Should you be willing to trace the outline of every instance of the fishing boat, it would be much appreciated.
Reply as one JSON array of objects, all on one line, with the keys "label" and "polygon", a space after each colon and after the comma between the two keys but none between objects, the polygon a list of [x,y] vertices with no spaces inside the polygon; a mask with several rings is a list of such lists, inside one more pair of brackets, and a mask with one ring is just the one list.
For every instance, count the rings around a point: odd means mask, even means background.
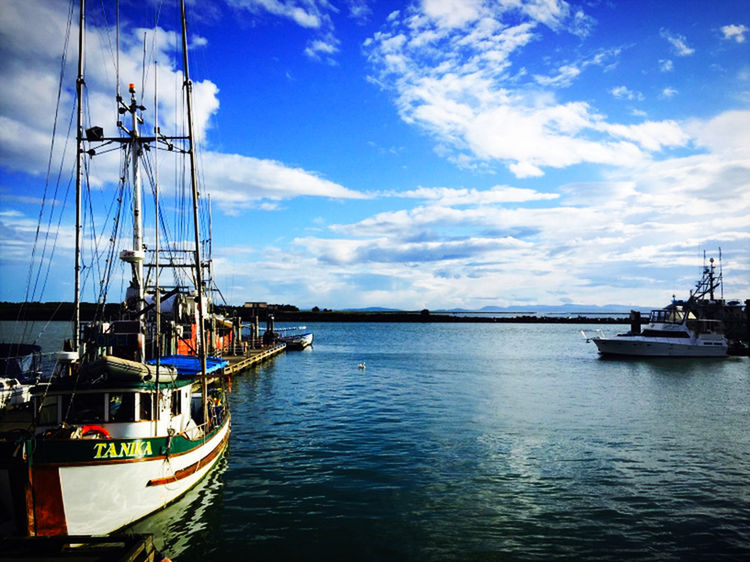
[{"label": "fishing boat", "polygon": [[724,333],[722,320],[715,318],[716,312],[724,308],[723,299],[715,299],[715,290],[721,286],[722,276],[715,274],[714,258],[711,258],[709,265],[704,266],[703,275],[687,301],[675,300],[665,308],[650,311],[648,326],[641,330],[640,320],[632,322],[630,331],[613,337],[601,336],[587,338],[595,343],[600,354],[607,355],[653,357],[726,357],[728,350],[728,343]]},{"label": "fishing boat", "polygon": [[[211,314],[201,242],[190,80],[188,66],[185,2],[181,1],[184,92],[188,133],[171,137],[161,134],[157,119],[153,117],[154,136],[140,134],[146,110],[131,83],[128,100],[119,94],[119,67],[116,106],[118,137],[105,137],[100,127],[83,125],[85,5],[81,0],[79,16],[79,56],[77,81],[78,124],[75,286],[75,313],[72,338],[66,341],[49,383],[33,390],[34,422],[28,429],[0,437],[0,504],[9,520],[1,523],[15,535],[106,535],[142,518],[176,500],[208,474],[228,446],[231,420],[223,391],[221,369],[227,363],[210,358],[209,351],[233,338],[233,322]],[[81,220],[82,170],[108,145],[122,148],[124,159],[119,185],[132,191],[132,246],[118,253],[125,270],[130,270],[129,285],[116,320],[100,318],[83,324],[80,317],[80,280],[83,226]],[[174,281],[168,288],[161,279],[167,268],[176,268],[175,248],[165,250],[159,235],[168,231],[159,224],[159,189],[151,174],[155,203],[155,239],[146,246],[142,226],[141,166],[154,167],[158,149],[163,148],[186,157],[192,194],[194,246],[183,251],[188,261],[177,272],[193,286]],[[171,257],[160,264],[159,256],[166,250]],[[112,237],[112,255],[116,262],[116,237]],[[111,275],[105,270],[102,288]]]}]

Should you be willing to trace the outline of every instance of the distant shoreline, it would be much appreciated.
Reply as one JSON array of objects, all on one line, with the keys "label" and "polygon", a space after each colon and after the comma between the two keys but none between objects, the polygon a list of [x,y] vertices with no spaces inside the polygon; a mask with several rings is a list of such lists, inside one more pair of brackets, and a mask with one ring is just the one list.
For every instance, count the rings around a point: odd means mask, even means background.
[{"label": "distant shoreline", "polygon": [[629,318],[609,316],[603,317],[590,317],[573,314],[566,316],[559,316],[533,315],[529,313],[521,313],[511,316],[506,313],[495,313],[499,316],[493,316],[489,313],[484,313],[480,316],[458,315],[443,313],[401,312],[366,312],[328,311],[310,312],[306,311],[292,312],[285,311],[274,313],[275,320],[282,322],[321,322],[402,323],[534,323],[577,324],[629,324]]},{"label": "distant shoreline", "polygon": [[[454,313],[415,311],[305,311],[271,310],[276,322],[321,322],[426,323],[534,323],[597,324],[629,324],[629,319],[625,316],[615,317],[624,313],[601,313],[593,312],[589,314],[602,314],[602,316],[583,316],[580,312],[562,316],[535,315],[529,312],[510,313],[506,312]],[[0,302],[0,320],[9,321],[71,321],[73,317],[73,303],[69,302],[22,303]],[[240,316],[246,323],[251,320],[249,312],[242,307],[218,306],[218,310],[225,315]],[[91,320],[96,316],[97,307],[96,303],[81,303],[81,320],[86,321]],[[105,317],[116,317],[120,307],[119,303],[110,303],[105,306]],[[259,320],[266,322],[265,316]]]}]

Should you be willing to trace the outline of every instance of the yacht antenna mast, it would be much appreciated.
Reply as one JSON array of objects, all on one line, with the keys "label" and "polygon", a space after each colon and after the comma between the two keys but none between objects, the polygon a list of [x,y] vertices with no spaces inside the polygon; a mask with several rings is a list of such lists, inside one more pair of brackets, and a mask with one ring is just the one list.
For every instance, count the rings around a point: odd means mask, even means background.
[{"label": "yacht antenna mast", "polygon": [[721,297],[720,297],[722,301],[724,300],[723,285],[723,273],[722,254],[721,247],[719,247],[719,284]]}]

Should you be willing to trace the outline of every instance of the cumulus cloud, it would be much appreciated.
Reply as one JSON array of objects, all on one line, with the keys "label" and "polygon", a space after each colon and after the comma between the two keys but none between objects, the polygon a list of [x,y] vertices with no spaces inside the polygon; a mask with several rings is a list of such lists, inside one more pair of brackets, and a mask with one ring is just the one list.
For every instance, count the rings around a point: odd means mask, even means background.
[{"label": "cumulus cloud", "polygon": [[[649,138],[627,125],[609,124],[604,116],[584,101],[559,102],[553,94],[541,88],[558,88],[571,86],[588,67],[601,66],[619,54],[619,50],[598,52],[575,63],[564,62],[548,75],[534,73],[524,78],[524,72],[513,72],[513,56],[538,39],[541,25],[557,33],[573,33],[570,11],[566,4],[557,2],[493,3],[478,0],[458,3],[445,0],[434,0],[423,4],[423,11],[415,8],[392,14],[386,27],[365,42],[365,47],[374,70],[373,81],[394,93],[396,106],[404,121],[422,128],[433,136],[447,157],[461,166],[503,164],[519,178],[543,176],[545,168],[560,168],[586,162],[616,165],[634,164],[648,159],[654,147],[674,146],[675,137],[687,142],[687,137],[674,134],[674,124],[642,123],[640,130],[650,130]],[[621,99],[642,100],[642,93],[620,86],[610,91]],[[514,24],[506,23],[506,14],[515,13]],[[662,132],[668,136],[662,140],[653,137]]]},{"label": "cumulus cloud", "polygon": [[[4,40],[0,46],[0,67],[8,83],[0,102],[0,164],[4,167],[39,175],[45,172],[50,148],[51,112],[56,98],[67,15],[63,6],[52,3],[9,3],[0,22]],[[283,163],[215,152],[203,147],[203,177],[215,192],[215,200],[222,206],[239,208],[274,204],[281,200],[301,196],[344,198],[362,198],[361,194],[322,178],[313,172],[287,167]],[[122,95],[128,100],[127,82],[135,82],[137,102],[145,105],[143,131],[153,128],[154,73],[158,74],[159,93],[158,110],[162,134],[181,135],[183,130],[173,130],[175,123],[185,128],[181,97],[173,93],[182,91],[183,77],[173,47],[179,44],[179,37],[173,32],[162,29],[125,28],[121,36],[120,74],[123,80]],[[99,125],[104,127],[105,136],[117,136],[114,126],[114,74],[107,64],[89,64],[86,73],[87,113],[90,117],[85,126]],[[196,139],[203,146],[213,117],[219,109],[219,87],[209,80],[193,81],[193,117]],[[95,28],[92,24],[87,37],[88,61],[97,61],[110,51],[114,30],[105,27]],[[95,157],[90,173],[92,185],[101,187],[107,178],[118,178],[119,156],[116,152]],[[65,155],[72,160],[74,153],[69,127],[60,125],[56,131],[54,160],[59,160]],[[77,52],[67,52],[65,74],[71,84],[76,74]],[[145,68],[146,76],[141,85],[144,33],[147,47],[158,66]],[[61,107],[72,108],[74,92],[66,87],[61,90]],[[162,173],[168,173],[173,163],[166,159],[161,162]],[[31,27],[22,26],[20,22],[33,17],[39,24]],[[317,45],[319,52],[334,52],[333,46]],[[70,36],[77,36],[74,17]],[[194,38],[192,43],[205,44],[200,38]],[[77,42],[71,41],[69,51],[75,48]]]},{"label": "cumulus cloud", "polygon": [[739,25],[734,24],[730,25],[722,26],[721,30],[723,34],[723,38],[727,40],[733,40],[739,43],[743,43],[745,40],[745,34],[749,29],[744,25]]},{"label": "cumulus cloud", "polygon": [[[577,301],[583,293],[589,303],[636,302],[658,305],[669,300],[676,285],[659,281],[654,272],[679,263],[700,266],[700,253],[710,241],[722,245],[726,256],[731,254],[735,272],[726,292],[735,296],[750,288],[745,276],[750,264],[748,221],[750,214],[750,159],[747,150],[748,112],[732,112],[707,120],[695,120],[667,133],[637,128],[619,132],[647,145],[675,134],[673,142],[680,143],[684,128],[707,149],[704,154],[646,162],[636,167],[613,168],[598,181],[554,185],[550,194],[511,186],[496,186],[490,189],[423,187],[390,196],[421,200],[423,204],[376,213],[357,222],[329,225],[327,235],[299,237],[294,246],[309,253],[321,277],[329,267],[338,272],[330,281],[343,284],[339,288],[358,292],[359,274],[382,280],[383,297],[388,294],[386,283],[407,287],[389,299],[374,302],[394,303],[394,296],[413,309],[415,301],[428,306],[477,306],[487,294],[493,304],[510,304],[524,300],[542,302]],[[498,286],[512,288],[509,294],[496,292]],[[365,291],[366,298],[377,298],[379,293]],[[685,279],[686,291],[694,279]]]}]

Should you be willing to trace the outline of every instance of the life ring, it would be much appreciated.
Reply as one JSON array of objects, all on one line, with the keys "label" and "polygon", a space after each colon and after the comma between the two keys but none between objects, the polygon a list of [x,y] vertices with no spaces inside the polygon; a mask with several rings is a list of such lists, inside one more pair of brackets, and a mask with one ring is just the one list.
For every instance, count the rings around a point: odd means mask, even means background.
[{"label": "life ring", "polygon": [[81,435],[83,437],[90,433],[100,434],[101,435],[108,440],[111,439],[111,436],[107,429],[101,426],[95,425],[87,425],[82,428]]}]

